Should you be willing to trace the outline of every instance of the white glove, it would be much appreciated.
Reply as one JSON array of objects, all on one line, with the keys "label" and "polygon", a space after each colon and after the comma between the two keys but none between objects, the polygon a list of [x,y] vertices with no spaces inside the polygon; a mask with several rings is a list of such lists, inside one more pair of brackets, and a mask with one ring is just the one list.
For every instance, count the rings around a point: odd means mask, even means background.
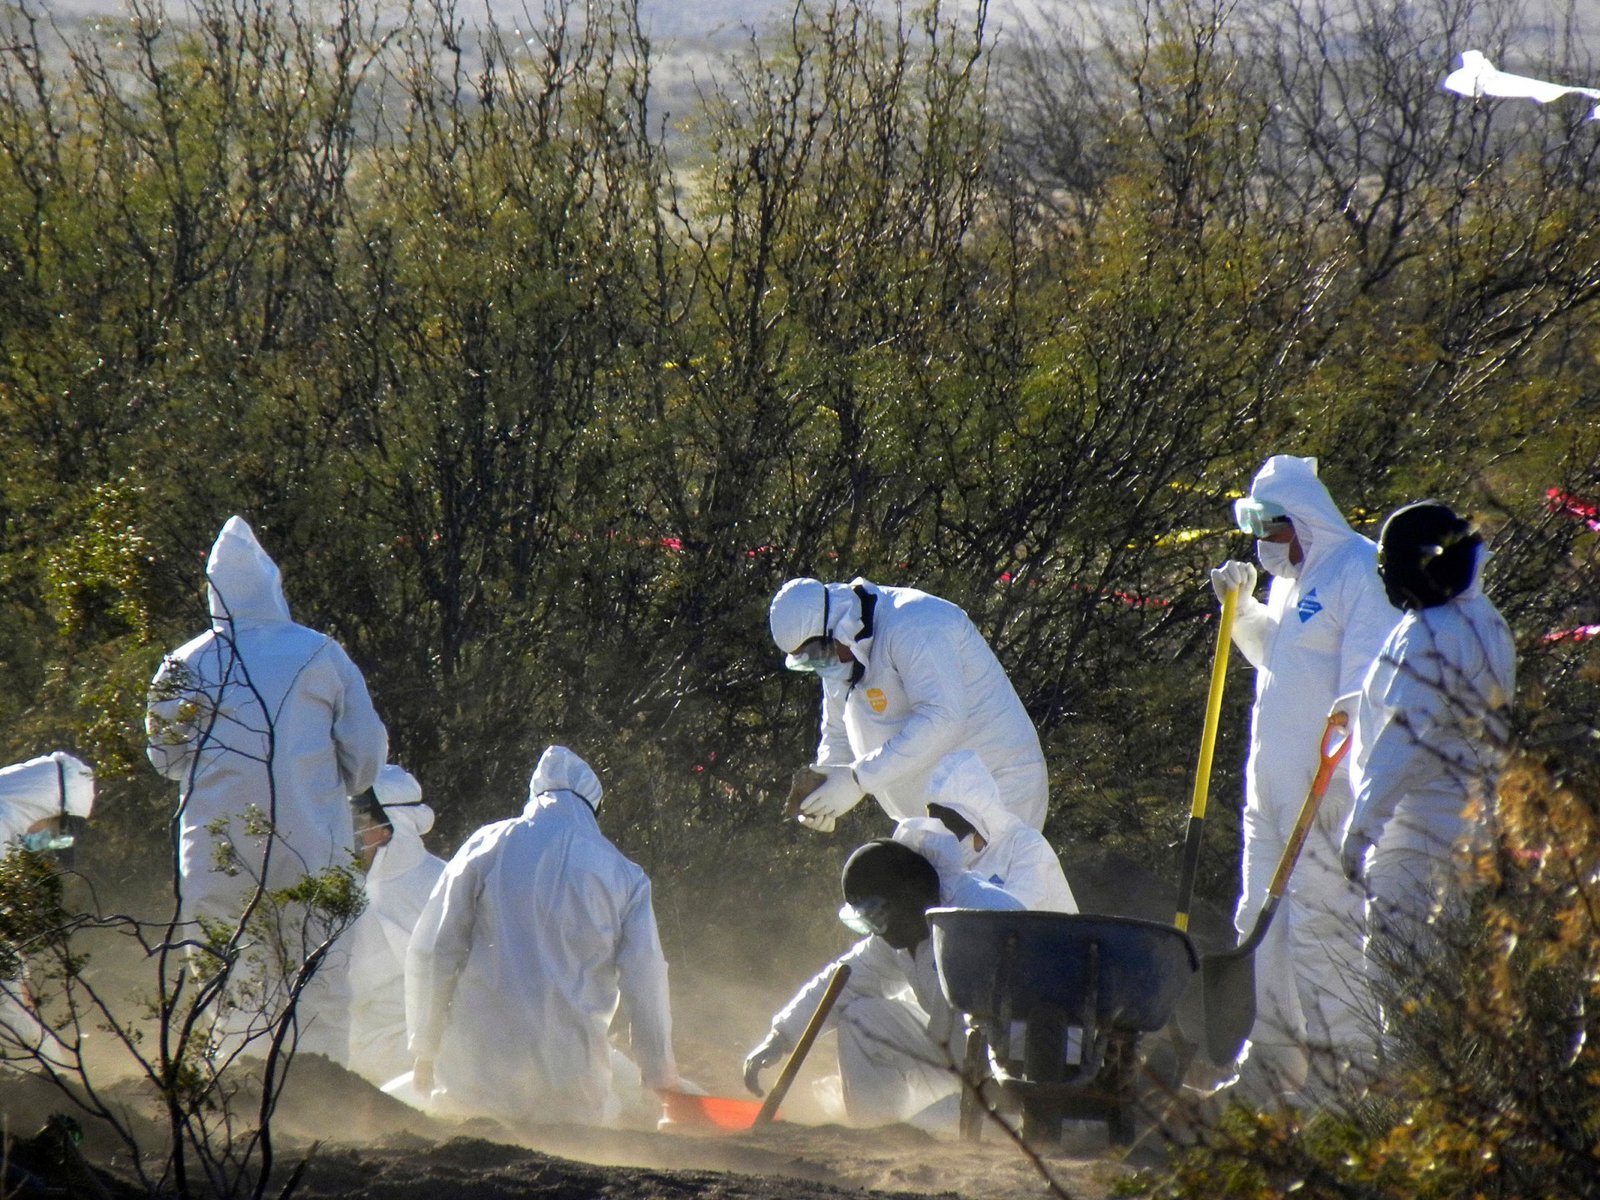
[{"label": "white glove", "polygon": [[811,817],[801,812],[796,818],[803,827],[814,832],[830,834],[836,829],[836,819],[831,816]]},{"label": "white glove", "polygon": [[779,1062],[789,1053],[792,1045],[780,1031],[773,1029],[764,1040],[749,1053],[744,1062],[743,1078],[746,1088],[759,1097],[765,1093],[760,1084],[760,1073],[766,1068]]},{"label": "white glove", "polygon": [[1346,719],[1346,729],[1353,722],[1361,697],[1361,691],[1355,691],[1339,696],[1333,701],[1328,715],[1330,720],[1342,713]]},{"label": "white glove", "polygon": [[1229,560],[1210,572],[1211,584],[1219,602],[1222,602],[1229,591],[1237,589],[1241,598],[1253,595],[1257,580],[1257,569],[1252,563],[1235,560]]},{"label": "white glove", "polygon": [[837,818],[847,812],[862,799],[865,794],[855,779],[852,768],[846,765],[829,765],[815,768],[826,776],[823,782],[801,802],[800,820],[809,827],[821,832],[831,832]]},{"label": "white glove", "polygon": [[1346,834],[1341,847],[1341,864],[1346,878],[1353,883],[1363,883],[1366,856],[1373,843],[1364,835],[1353,830]]}]

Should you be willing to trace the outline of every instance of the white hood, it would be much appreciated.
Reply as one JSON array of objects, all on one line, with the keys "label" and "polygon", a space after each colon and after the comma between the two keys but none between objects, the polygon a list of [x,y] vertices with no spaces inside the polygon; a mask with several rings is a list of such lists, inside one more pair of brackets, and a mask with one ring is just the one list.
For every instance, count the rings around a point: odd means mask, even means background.
[{"label": "white hood", "polygon": [[67,815],[87,818],[91,813],[95,796],[95,780],[92,768],[66,752],[55,752],[0,769],[0,830],[21,832],[39,820],[56,816],[64,810]]},{"label": "white hood", "polygon": [[412,774],[396,764],[388,763],[381,768],[372,787],[391,824],[398,830],[402,825],[409,831],[419,836],[430,831],[436,817],[431,807],[423,803],[421,785]]},{"label": "white hood", "polygon": [[532,776],[529,793],[530,800],[540,795],[558,791],[570,791],[581,797],[592,810],[598,810],[603,790],[595,773],[584,760],[568,748],[558,745],[550,745],[543,753]]},{"label": "white hood", "polygon": [[995,843],[1009,826],[1018,820],[1001,803],[997,784],[982,759],[975,751],[964,750],[952,753],[941,759],[930,780],[929,802],[939,804],[956,812],[971,824],[986,842]]},{"label": "white hood", "polygon": [[262,624],[292,621],[282,587],[279,569],[260,545],[248,523],[238,516],[231,516],[224,525],[212,548],[207,564],[208,594],[213,628],[219,632],[227,632],[230,622],[234,628],[247,624]]},{"label": "white hood", "polygon": [[381,768],[373,787],[392,829],[391,839],[377,851],[368,874],[368,893],[381,884],[404,874],[429,857],[421,836],[433,828],[435,813],[423,802],[421,785],[409,772],[396,764],[388,763]]},{"label": "white hood", "polygon": [[1316,475],[1316,459],[1276,454],[1268,459],[1253,480],[1250,491],[1251,497],[1280,507],[1292,520],[1308,563],[1317,555],[1325,555],[1344,539],[1360,537],[1341,514],[1328,491]]}]

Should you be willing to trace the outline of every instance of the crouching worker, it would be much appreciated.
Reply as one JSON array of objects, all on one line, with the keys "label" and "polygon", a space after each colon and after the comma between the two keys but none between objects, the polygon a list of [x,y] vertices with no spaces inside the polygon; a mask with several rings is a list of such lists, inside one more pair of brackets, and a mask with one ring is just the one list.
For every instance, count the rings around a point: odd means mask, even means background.
[{"label": "crouching worker", "polygon": [[1041,832],[1017,818],[1002,802],[999,787],[980,756],[969,749],[946,754],[934,771],[929,784],[928,816],[938,820],[958,838],[963,868],[1011,893],[1029,910],[1075,913],[1079,910],[1056,852]]},{"label": "crouching worker", "polygon": [[[64,870],[71,869],[76,840],[95,803],[95,779],[92,767],[64,751],[55,752],[0,769],[0,857],[22,850],[42,857]],[[26,1070],[73,1070],[76,1056],[39,1018],[39,999],[29,987],[24,967],[25,949],[0,942],[0,1065]]]},{"label": "crouching worker", "polygon": [[609,1030],[621,1004],[621,1023],[631,1028],[631,1053],[646,1085],[659,1093],[679,1085],[671,1044],[667,968],[658,937],[648,877],[601,833],[595,816],[603,791],[592,769],[569,749],[551,745],[539,760],[522,816],[483,827],[451,859],[416,924],[406,962],[406,1001],[414,1087],[425,1096],[442,1087],[442,1107],[451,1114],[491,1117],[514,1129],[558,1123],[606,1124],[615,1120],[622,1108],[613,1085]]},{"label": "crouching worker", "polygon": [[775,1016],[769,1036],[746,1057],[744,1075],[747,1088],[760,1095],[760,1072],[784,1058],[802,1034],[836,966],[847,963],[852,971],[824,1026],[837,1030],[839,1068],[846,1115],[851,1124],[869,1126],[908,1121],[934,1130],[955,1130],[959,1108],[959,1068],[965,1049],[964,1022],[942,997],[926,913],[935,906],[1011,910],[1024,908],[1011,894],[960,869],[960,851],[952,834],[930,818],[901,821],[894,839],[877,839],[854,850],[843,868],[841,921],[865,937],[816,976]]}]

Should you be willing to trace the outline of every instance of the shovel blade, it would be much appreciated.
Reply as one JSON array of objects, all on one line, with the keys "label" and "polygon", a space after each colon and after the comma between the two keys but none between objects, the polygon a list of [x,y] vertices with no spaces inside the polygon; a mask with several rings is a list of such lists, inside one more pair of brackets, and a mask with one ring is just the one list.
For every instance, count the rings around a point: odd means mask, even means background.
[{"label": "shovel blade", "polygon": [[662,1129],[680,1129],[705,1132],[736,1132],[751,1129],[762,1107],[762,1101],[704,1095],[695,1095],[679,1092],[664,1093],[663,1115],[658,1127]]},{"label": "shovel blade", "polygon": [[1242,949],[1204,957],[1201,963],[1201,982],[1207,1055],[1215,1066],[1226,1067],[1236,1061],[1252,1028],[1256,1013],[1254,962],[1252,952]]}]

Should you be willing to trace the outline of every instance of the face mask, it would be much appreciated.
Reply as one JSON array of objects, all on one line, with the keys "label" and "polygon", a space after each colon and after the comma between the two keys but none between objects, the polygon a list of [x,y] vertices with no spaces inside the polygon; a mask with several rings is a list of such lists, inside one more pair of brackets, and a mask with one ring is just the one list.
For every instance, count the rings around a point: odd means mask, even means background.
[{"label": "face mask", "polygon": [[1295,564],[1290,561],[1290,544],[1264,541],[1256,541],[1256,557],[1267,571],[1275,576],[1286,578],[1295,578],[1300,574],[1301,564]]},{"label": "face mask", "polygon": [[21,840],[25,849],[34,853],[55,852],[72,847],[75,841],[74,836],[54,830],[41,830],[26,834]]},{"label": "face mask", "polygon": [[830,663],[821,664],[810,669],[813,673],[824,680],[850,681],[855,664],[851,662],[841,662],[836,660]]}]

